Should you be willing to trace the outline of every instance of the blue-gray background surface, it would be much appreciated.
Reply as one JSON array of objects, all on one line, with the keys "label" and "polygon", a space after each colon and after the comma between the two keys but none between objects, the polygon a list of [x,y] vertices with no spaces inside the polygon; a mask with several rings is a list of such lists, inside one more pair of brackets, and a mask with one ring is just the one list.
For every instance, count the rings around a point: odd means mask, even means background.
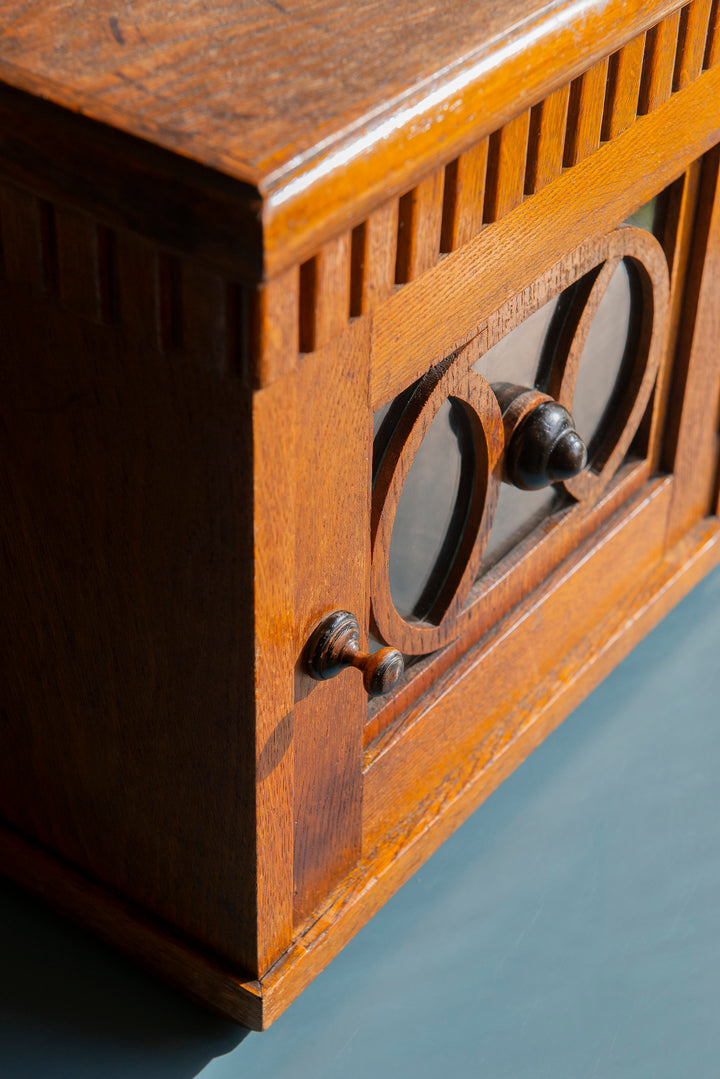
[{"label": "blue-gray background surface", "polygon": [[719,1079],[720,1069],[720,571],[714,572],[664,621],[398,893],[266,1034],[247,1034],[194,1006],[6,884],[0,881],[0,1074],[6,1079],[233,1079],[246,1076],[295,1079],[474,1076],[495,1079]]}]

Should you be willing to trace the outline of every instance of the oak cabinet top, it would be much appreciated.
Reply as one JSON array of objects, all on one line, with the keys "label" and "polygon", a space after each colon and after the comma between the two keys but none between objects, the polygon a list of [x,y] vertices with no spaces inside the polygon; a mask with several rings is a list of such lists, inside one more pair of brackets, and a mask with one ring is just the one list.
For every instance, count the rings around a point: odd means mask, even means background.
[{"label": "oak cabinet top", "polygon": [[327,2],[320,0],[180,0],[171,4],[150,0],[0,0],[0,78],[8,85],[168,150],[248,185],[262,206],[264,269],[271,272],[305,254],[324,237],[359,219],[383,196],[404,191],[436,163],[446,163],[484,133],[489,132],[677,6],[678,0],[648,4],[639,0],[495,0],[488,2]]}]

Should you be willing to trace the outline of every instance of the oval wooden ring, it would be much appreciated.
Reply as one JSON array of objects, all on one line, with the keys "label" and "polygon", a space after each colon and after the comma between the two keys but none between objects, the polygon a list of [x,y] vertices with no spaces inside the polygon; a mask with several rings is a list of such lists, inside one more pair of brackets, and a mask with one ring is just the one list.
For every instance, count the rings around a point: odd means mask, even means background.
[{"label": "oval wooden ring", "polygon": [[649,232],[625,226],[609,234],[597,244],[596,250],[605,255],[605,260],[588,294],[566,357],[550,379],[549,391],[571,414],[579,367],[589,331],[601,300],[618,265],[624,259],[630,263],[640,290],[639,325],[636,330],[635,352],[629,377],[616,413],[601,437],[599,446],[588,466],[581,474],[563,483],[564,489],[579,501],[597,497],[610,481],[624,458],[639,427],[650,399],[663,353],[667,327],[669,284],[667,264],[661,245]]},{"label": "oval wooden ring", "polygon": [[[420,381],[405,407],[390,438],[376,476],[373,492],[371,576],[371,625],[374,635],[398,648],[406,655],[423,654],[437,649],[456,637],[463,630],[463,606],[477,575],[490,532],[499,490],[503,445],[503,425],[499,407],[488,382],[453,356],[434,367]],[[475,469],[465,524],[438,596],[424,620],[408,621],[398,613],[391,596],[389,577],[389,551],[395,517],[403,487],[420,444],[445,400],[451,400],[463,409],[472,433]]]}]

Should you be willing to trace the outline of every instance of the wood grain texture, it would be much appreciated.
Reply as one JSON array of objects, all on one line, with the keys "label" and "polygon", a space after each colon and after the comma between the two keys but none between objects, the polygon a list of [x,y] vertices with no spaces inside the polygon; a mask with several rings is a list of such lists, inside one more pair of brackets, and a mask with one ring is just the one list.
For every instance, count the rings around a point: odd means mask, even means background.
[{"label": "wood grain texture", "polygon": [[443,212],[444,169],[433,172],[399,200],[395,283],[404,283],[414,280],[437,263],[439,257]]},{"label": "wood grain texture", "polygon": [[702,161],[695,161],[681,177],[667,190],[659,201],[659,211],[662,216],[662,223],[655,231],[661,240],[670,272],[670,295],[669,322],[665,352],[659,372],[653,412],[644,422],[642,434],[647,436],[649,458],[655,470],[658,466],[663,450],[663,440],[673,366],[684,309],[685,282],[693,235],[699,188]]},{"label": "wood grain texture", "polygon": [[[302,991],[344,945],[435,850],[470,814],[612,669],[649,630],[720,560],[720,535],[716,521],[709,520],[696,528],[653,569],[636,581],[630,597],[622,597],[603,623],[596,626],[587,643],[565,658],[563,679],[554,678],[538,694],[533,708],[515,712],[516,736],[512,737],[512,719],[508,726],[508,741],[483,770],[468,773],[463,767],[453,774],[442,796],[424,803],[415,817],[406,817],[395,841],[380,850],[370,850],[347,885],[323,914],[262,981],[265,1011],[269,1023]],[[462,674],[471,677],[473,656]],[[474,707],[470,722],[477,721],[477,711]]]},{"label": "wood grain texture", "polygon": [[670,399],[663,463],[670,464],[678,480],[668,527],[668,544],[672,545],[699,519],[711,511],[717,471],[717,436],[720,401],[720,359],[714,344],[720,331],[720,295],[718,291],[720,279],[720,151],[716,147],[706,157],[703,164],[692,248],[687,271],[683,317],[681,321]]},{"label": "wood grain texture", "polygon": [[534,194],[560,175],[562,169],[570,87],[567,85],[560,88],[531,110],[525,188],[525,194]]},{"label": "wood grain texture", "polygon": [[711,0],[691,0],[691,2],[681,9],[676,60],[673,82],[673,90],[676,91],[684,88],[697,78],[702,71],[708,32],[708,26],[711,9]]},{"label": "wood grain texture", "polygon": [[314,309],[312,315],[312,339],[314,348],[321,348],[339,334],[347,325],[350,315],[350,279],[351,237],[349,232],[345,232],[334,240],[324,245],[315,257],[314,294]]},{"label": "wood grain texture", "polygon": [[575,165],[597,149],[600,142],[608,69],[608,59],[604,58],[571,83],[568,110],[567,130],[563,161],[565,166]]},{"label": "wood grain texture", "polygon": [[5,281],[0,284],[0,305],[7,334],[0,369],[3,442],[2,609],[2,723],[0,755],[0,811],[4,818],[140,908],[252,975],[258,968],[254,762],[254,647],[252,622],[237,616],[253,610],[252,426],[248,390],[178,352],[170,360],[152,345],[129,344],[117,326],[98,325],[68,312],[57,299]]},{"label": "wood grain texture", "polygon": [[101,228],[90,218],[60,208],[54,213],[56,242],[58,289],[62,303],[69,310],[96,323],[110,322],[112,310],[111,283],[115,276],[115,268],[111,261],[115,252],[111,250],[111,239],[107,231]]},{"label": "wood grain texture", "polygon": [[462,154],[447,166],[445,172],[444,200],[441,245],[441,251],[446,252],[453,251],[473,238],[482,226],[488,147],[488,140],[484,139]]},{"label": "wood grain texture", "polygon": [[608,59],[608,75],[601,138],[606,141],[617,136],[635,121],[637,113],[645,45],[645,34],[635,38]]},{"label": "wood grain texture", "polygon": [[[512,294],[520,290],[587,238],[586,204],[593,205],[593,229],[599,233],[623,220],[639,206],[662,189],[720,137],[720,127],[715,102],[720,86],[719,70],[715,67],[657,111],[649,114],[530,199],[495,226],[482,232],[461,250],[447,255],[441,264],[418,281],[406,285],[376,310],[373,322],[371,389],[374,408],[385,404],[441,358],[466,343],[482,322]],[[443,311],[443,322],[439,325],[433,314],[439,304]],[[548,220],[555,222],[552,231],[545,228]]]},{"label": "wood grain texture", "polygon": [[30,193],[2,184],[0,188],[0,236],[4,274],[9,282],[32,285],[39,293],[54,282],[53,247],[54,227],[49,206]]},{"label": "wood grain texture", "polygon": [[297,366],[301,327],[300,312],[300,272],[294,266],[277,277],[259,286],[255,294],[251,316],[250,351],[254,384],[258,387],[265,386],[294,370]]},{"label": "wood grain texture", "polygon": [[181,332],[182,346],[184,354],[217,375],[222,376],[228,372],[233,341],[232,315],[230,309],[231,293],[228,283],[222,276],[190,260],[184,260],[180,267],[179,303],[182,320]]},{"label": "wood grain texture", "polygon": [[397,252],[398,218],[398,200],[391,200],[369,215],[367,221],[353,231],[352,246],[351,295],[351,315],[356,316],[369,312],[380,302],[388,297],[394,289]]},{"label": "wood grain texture", "polygon": [[419,813],[404,820],[400,846],[390,845],[380,854],[372,850],[357,866],[344,888],[336,890],[323,913],[261,980],[246,980],[171,935],[167,931],[41,849],[2,826],[0,830],[0,853],[7,875],[47,903],[114,945],[121,931],[124,950],[147,969],[218,1012],[254,1030],[267,1029],[340,950],[464,820],[662,618],[720,561],[720,529],[712,518],[695,527],[618,604],[593,635],[600,648],[580,648],[564,660],[565,680],[548,685],[546,695],[538,694],[536,710],[517,714],[516,735],[482,770],[467,777],[465,771],[453,774],[442,803],[421,807]]},{"label": "wood grain texture", "polygon": [[666,102],[672,93],[680,16],[679,10],[657,24],[647,31],[645,42],[645,52],[637,112],[642,115],[651,112]]},{"label": "wood grain texture", "polygon": [[709,68],[714,66],[720,58],[720,31],[719,0],[712,0],[712,4],[709,19],[706,43],[706,49],[703,64],[704,68]]},{"label": "wood grain texture", "polygon": [[249,876],[255,882],[257,901],[257,958],[253,973],[262,974],[287,948],[292,938],[293,921],[294,737],[293,720],[295,651],[293,645],[295,610],[293,590],[295,556],[294,531],[297,508],[293,468],[297,452],[294,396],[285,379],[253,394],[252,409],[254,617],[254,772],[255,813],[251,816],[256,830],[255,862]]},{"label": "wood grain texture", "polygon": [[[528,599],[485,637],[478,649],[448,671],[382,739],[367,750],[363,815],[363,849],[366,854],[399,830],[410,800],[431,813],[447,776],[459,772],[466,782],[502,752],[503,745],[513,739],[519,717],[534,713],[543,698],[565,680],[561,672],[577,663],[577,651],[584,653],[597,625],[611,614],[616,604],[631,597],[647,571],[642,568],[659,560],[664,548],[665,528],[671,494],[671,482],[665,479],[605,526],[583,547],[578,548],[567,563],[547,579],[540,595]],[[525,678],[508,680],[507,672],[526,664]],[[567,616],[569,601],[574,604],[573,618]],[[549,678],[552,671],[557,673],[553,684]]]},{"label": "wood grain texture", "polygon": [[118,318],[127,340],[131,343],[164,351],[168,343],[162,312],[165,301],[162,292],[161,276],[162,272],[161,257],[156,248],[133,233],[121,228],[116,235],[117,294]]},{"label": "wood grain texture", "polygon": [[522,202],[525,186],[525,172],[530,115],[528,110],[519,115],[490,137],[489,145],[486,186],[483,219],[487,222],[498,221]]},{"label": "wood grain texture", "polygon": [[361,774],[362,731],[367,698],[359,671],[349,670],[326,682],[316,683],[299,669],[300,656],[316,624],[335,608],[354,612],[365,636],[368,622],[368,578],[367,537],[369,533],[370,419],[367,402],[369,353],[368,324],[356,322],[343,340],[304,359],[296,380],[297,432],[293,476],[295,487],[295,515],[288,528],[294,536],[295,620],[289,635],[294,647],[290,672],[297,662],[294,720],[295,767],[294,774],[294,920],[301,926],[353,865],[359,853],[361,838]]}]

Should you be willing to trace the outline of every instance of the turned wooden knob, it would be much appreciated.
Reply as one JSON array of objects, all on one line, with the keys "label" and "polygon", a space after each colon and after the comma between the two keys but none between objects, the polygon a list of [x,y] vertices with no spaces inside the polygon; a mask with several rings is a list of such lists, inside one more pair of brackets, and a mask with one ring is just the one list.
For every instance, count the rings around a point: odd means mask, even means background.
[{"label": "turned wooden knob", "polygon": [[364,687],[370,696],[379,696],[388,692],[394,687],[404,671],[403,655],[396,649],[387,646],[374,653],[363,653],[359,646],[359,624],[354,614],[338,609],[324,618],[312,633],[305,650],[305,667],[310,676],[317,680],[325,680],[333,677],[346,667],[355,667],[362,671]]},{"label": "turned wooden knob", "polygon": [[575,428],[573,418],[566,408],[547,395],[536,390],[507,383],[496,383],[491,386],[502,410],[505,439],[504,474],[506,481],[521,489],[533,490],[572,478],[582,472],[587,463],[587,448]]}]

